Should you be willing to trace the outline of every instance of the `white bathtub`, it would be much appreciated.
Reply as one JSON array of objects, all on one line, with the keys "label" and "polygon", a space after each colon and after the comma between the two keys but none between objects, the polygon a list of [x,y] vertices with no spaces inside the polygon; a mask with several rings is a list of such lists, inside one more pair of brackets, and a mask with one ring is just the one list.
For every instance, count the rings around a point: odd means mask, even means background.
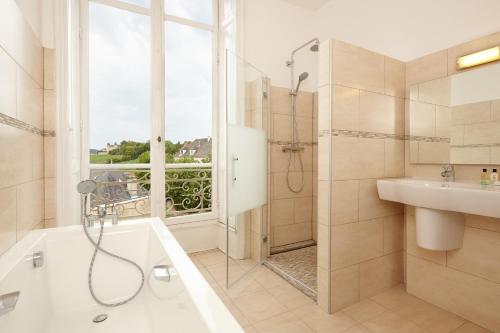
[{"label": "white bathtub", "polygon": [[[160,219],[153,218],[120,223],[116,226],[106,226],[102,247],[136,262],[143,268],[146,275],[145,285],[139,296],[129,303],[114,309],[96,305],[88,291],[87,274],[93,248],[85,237],[81,226],[77,226],[33,231],[0,258],[0,295],[15,291],[21,292],[16,309],[0,318],[0,333],[60,333],[107,332],[111,333],[210,332],[237,333],[243,331],[239,325],[201,275]],[[94,268],[94,283],[96,294],[105,301],[116,301],[133,294],[140,282],[140,274],[132,266],[99,253]],[[179,274],[170,282],[156,280],[151,272],[152,266],[161,264],[173,265]],[[35,251],[43,251],[46,260],[42,268],[34,268],[31,262],[24,259]],[[100,313],[108,314],[108,319],[100,323],[95,323],[91,320]],[[91,234],[96,236],[99,229],[92,229]]]}]

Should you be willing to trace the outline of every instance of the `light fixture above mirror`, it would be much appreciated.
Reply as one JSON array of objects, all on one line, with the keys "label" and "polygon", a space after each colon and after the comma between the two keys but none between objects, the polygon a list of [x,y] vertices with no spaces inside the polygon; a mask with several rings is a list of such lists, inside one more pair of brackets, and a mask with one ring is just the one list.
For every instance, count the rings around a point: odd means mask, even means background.
[{"label": "light fixture above mirror", "polygon": [[480,65],[488,63],[495,61],[500,60],[500,45],[495,47],[491,48],[457,58],[457,69],[461,70]]}]

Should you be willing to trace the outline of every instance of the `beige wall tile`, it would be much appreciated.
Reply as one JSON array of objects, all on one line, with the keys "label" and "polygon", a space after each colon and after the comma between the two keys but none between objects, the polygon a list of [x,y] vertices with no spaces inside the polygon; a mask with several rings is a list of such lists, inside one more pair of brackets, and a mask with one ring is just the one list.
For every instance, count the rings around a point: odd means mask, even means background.
[{"label": "beige wall tile", "polygon": [[451,122],[451,109],[448,107],[441,106],[437,106],[436,109],[436,125],[435,134],[437,137],[446,138],[450,138]]},{"label": "beige wall tile", "polygon": [[317,155],[318,159],[318,180],[326,180],[330,179],[330,164],[331,158],[330,154],[331,146],[331,142],[332,140],[330,136],[323,136],[318,138],[318,151]]},{"label": "beige wall tile", "polygon": [[331,39],[325,41],[320,44],[318,59],[318,87],[322,87],[329,84],[330,80],[330,73],[331,51],[331,46],[333,42]]},{"label": "beige wall tile", "polygon": [[411,61],[406,64],[406,86],[410,87],[415,84],[436,79],[442,78],[447,76],[447,51],[443,50]]},{"label": "beige wall tile", "polygon": [[424,141],[418,143],[418,162],[425,164],[444,164],[449,163],[450,159],[450,147],[449,143],[445,142],[422,142]]},{"label": "beige wall tile", "polygon": [[14,187],[4,189],[0,190],[0,255],[3,253],[13,245],[15,244],[16,240],[16,216],[17,212],[16,203],[16,188]]},{"label": "beige wall tile", "polygon": [[291,141],[292,130],[291,129],[291,116],[278,114],[275,114],[271,117],[273,117],[273,138],[274,140],[283,141]]},{"label": "beige wall tile", "polygon": [[494,121],[500,121],[500,100],[494,100],[496,101],[492,101],[491,108],[491,120]]},{"label": "beige wall tile", "polygon": [[289,93],[289,89],[287,88],[279,87],[275,86],[271,86],[270,102],[272,114],[280,114],[291,115],[291,99]]},{"label": "beige wall tile", "polygon": [[330,194],[331,188],[330,181],[320,180],[318,182],[318,197],[317,202],[318,206],[317,211],[317,223],[324,225],[330,225],[330,204],[331,198]]},{"label": "beige wall tile", "polygon": [[358,302],[359,302],[359,265],[357,265],[335,270],[331,272],[332,288],[331,296],[332,308],[332,312],[336,312]]},{"label": "beige wall tile", "polygon": [[274,241],[274,246],[279,246],[298,242],[312,239],[312,230],[311,223],[309,222],[307,223],[296,223],[291,225],[287,225],[274,227],[273,237]]},{"label": "beige wall tile", "polygon": [[56,177],[56,137],[43,137],[44,151],[44,167],[45,177],[52,178]]},{"label": "beige wall tile", "polygon": [[363,131],[393,134],[403,134],[404,130],[404,100],[399,98],[364,91],[360,91],[359,130]]},{"label": "beige wall tile", "polygon": [[332,122],[331,127],[335,129],[350,130],[359,130],[359,90],[352,88],[335,85],[333,87],[333,93]]},{"label": "beige wall tile", "polygon": [[298,172],[290,172],[289,178],[290,180],[290,185],[295,189],[299,188],[303,178],[304,186],[301,192],[297,193],[292,192],[288,187],[287,182],[287,173],[285,172],[283,173],[274,173],[272,176],[273,187],[273,191],[272,198],[277,199],[297,197],[308,197],[312,196],[312,172],[306,172],[302,173]]},{"label": "beige wall tile", "polygon": [[432,251],[424,249],[420,247],[416,244],[416,229],[415,216],[406,214],[406,248],[408,253],[415,256],[426,259],[441,265],[446,265],[446,251]]},{"label": "beige wall tile", "polygon": [[433,263],[410,255],[407,259],[407,288],[408,292],[420,298],[447,310],[457,314],[469,320],[493,331],[500,331],[500,318],[497,311],[500,306],[500,285],[481,278],[439,265]]},{"label": "beige wall tile", "polygon": [[45,219],[55,219],[56,217],[56,179],[54,178],[46,178],[44,182],[45,200],[44,206],[45,208]]},{"label": "beige wall tile", "polygon": [[55,122],[55,94],[54,90],[44,90],[44,129],[47,130],[55,130],[56,125]]},{"label": "beige wall tile", "polygon": [[55,89],[55,49],[51,48],[45,48],[43,49],[44,53],[44,89]]},{"label": "beige wall tile", "polygon": [[359,200],[358,196],[359,192],[359,180],[352,180],[348,181],[334,181],[332,184],[332,224],[342,224],[356,222],[358,221],[358,212]]},{"label": "beige wall tile", "polygon": [[383,244],[384,254],[396,252],[403,250],[404,236],[404,226],[405,222],[404,219],[404,215],[396,215],[383,218],[383,227],[384,239]]},{"label": "beige wall tile", "polygon": [[475,215],[471,215],[467,214],[465,216],[465,220],[466,226],[481,229],[493,231],[498,232],[500,232],[500,219],[493,218]]},{"label": "beige wall tile", "polygon": [[330,262],[329,264],[330,256],[330,242],[329,237],[330,231],[330,227],[322,224],[317,224],[318,232],[317,255],[318,266],[330,272]]},{"label": "beige wall tile", "polygon": [[380,257],[364,262],[360,263],[360,295],[361,299],[373,296],[388,288],[399,284],[403,282],[403,252],[398,252]]},{"label": "beige wall tile", "polygon": [[482,123],[467,125],[465,125],[464,134],[464,144],[492,144],[500,142],[500,122],[493,122],[491,123]]},{"label": "beige wall tile", "polygon": [[0,161],[0,188],[7,187],[32,180],[33,164],[32,160],[33,158],[32,138],[30,133],[6,125],[0,124],[0,151],[2,151],[2,158]]},{"label": "beige wall tile", "polygon": [[469,164],[474,163],[489,164],[491,159],[490,156],[490,148],[486,147],[450,147],[450,159],[451,163],[456,164]]},{"label": "beige wall tile", "polygon": [[44,203],[43,180],[39,180],[22,184],[17,186],[17,240],[20,240],[28,232],[33,229],[35,225],[39,224],[43,220],[44,212]]},{"label": "beige wall tile", "polygon": [[294,199],[281,199],[277,200],[271,200],[271,226],[275,226],[293,224],[294,218]]},{"label": "beige wall tile", "polygon": [[435,122],[436,116],[436,106],[432,104],[425,103],[413,101],[410,101],[409,106],[410,107],[409,114],[409,125],[410,135],[415,136],[427,136],[431,137],[435,136],[435,130],[436,126]]},{"label": "beige wall tile", "polygon": [[357,138],[345,137],[333,137],[332,170],[334,180],[343,180],[365,178],[382,178],[384,174],[384,168],[385,164],[384,155],[384,140],[378,139]]},{"label": "beige wall tile", "polygon": [[384,94],[385,90],[384,56],[340,41],[334,41],[333,52],[333,83],[341,85]]},{"label": "beige wall tile", "polygon": [[317,298],[318,306],[324,313],[328,313],[330,306],[330,288],[329,290],[330,273],[329,269],[323,268],[322,266],[318,266],[317,273],[317,279],[318,294]]},{"label": "beige wall tile", "polygon": [[39,135],[31,134],[32,144],[32,153],[33,155],[32,159],[33,165],[33,180],[39,179],[44,177],[44,138]]},{"label": "beige wall tile", "polygon": [[500,253],[500,233],[468,227],[465,229],[463,246],[461,249],[448,252],[447,261],[447,265],[458,270],[483,277],[493,282],[500,283]]},{"label": "beige wall tile", "polygon": [[19,68],[17,74],[17,117],[18,119],[36,127],[43,130],[43,88],[37,83],[27,74]]},{"label": "beige wall tile", "polygon": [[367,221],[340,225],[336,225],[332,227],[332,257],[333,263],[332,268],[337,269],[353,265],[382,255],[383,251],[383,223],[382,219],[376,219]]},{"label": "beige wall tile", "polygon": [[490,163],[497,164],[497,165],[500,164],[500,147],[491,147],[490,150]]},{"label": "beige wall tile", "polygon": [[[43,85],[43,51],[41,44],[24,18],[22,13],[14,0],[7,0],[0,3],[0,13],[4,14],[1,19],[3,24],[2,29],[0,29],[0,44],[5,51],[41,86]],[[17,33],[11,33],[15,31]]]},{"label": "beige wall tile", "polygon": [[0,76],[0,112],[9,116],[16,119],[17,111],[16,107],[17,99],[16,101],[17,91],[17,83],[16,64],[0,47],[0,73],[3,73]]},{"label": "beige wall tile", "polygon": [[491,119],[491,102],[489,101],[487,102],[482,102],[463,105],[453,107],[453,114],[454,124],[459,125],[464,124],[469,125],[471,124],[489,122]]},{"label": "beige wall tile", "polygon": [[379,199],[376,183],[376,179],[367,179],[363,180],[360,180],[359,203],[359,220],[365,220],[400,214],[403,214],[403,205]]},{"label": "beige wall tile", "polygon": [[294,217],[294,222],[297,223],[311,223],[312,219],[312,197],[304,197],[302,198],[295,198],[294,201],[294,211],[293,209]]},{"label": "beige wall tile", "polygon": [[389,57],[385,57],[385,94],[398,97],[405,98],[405,63]]},{"label": "beige wall tile", "polygon": [[331,98],[330,93],[330,85],[319,87],[318,92],[318,120],[317,118],[318,126],[318,131],[330,130],[331,126],[331,107],[330,102]]},{"label": "beige wall tile", "polygon": [[449,77],[447,77],[438,79],[421,83],[418,86],[419,91],[419,95],[418,100],[421,102],[443,106],[449,106],[451,102],[451,81]]},{"label": "beige wall tile", "polygon": [[404,177],[405,150],[405,145],[403,140],[386,139],[384,140],[385,150],[385,164],[384,177]]}]

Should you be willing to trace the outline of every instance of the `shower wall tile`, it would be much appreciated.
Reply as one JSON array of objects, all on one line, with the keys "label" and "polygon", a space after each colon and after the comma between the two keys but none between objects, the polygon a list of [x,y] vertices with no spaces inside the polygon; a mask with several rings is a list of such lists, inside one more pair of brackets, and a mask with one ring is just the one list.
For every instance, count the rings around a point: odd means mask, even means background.
[{"label": "shower wall tile", "polygon": [[10,247],[15,244],[16,240],[16,220],[17,209],[16,188],[11,186],[10,188],[0,189],[0,254],[6,251]]},{"label": "shower wall tile", "polygon": [[290,225],[273,227],[274,231],[273,234],[273,238],[274,242],[273,246],[279,246],[298,242],[312,239],[311,221],[304,223],[298,223]]},{"label": "shower wall tile", "polygon": [[17,110],[17,100],[16,102],[17,94],[17,66],[13,59],[11,58],[0,48],[0,73],[3,73],[0,76],[0,112],[13,118],[16,118]]},{"label": "shower wall tile", "polygon": [[[405,171],[405,144],[401,137],[393,137],[405,133],[405,63],[338,41],[333,41],[331,56],[332,68],[320,68],[320,72],[328,72],[333,82],[333,86],[319,91],[319,129],[323,126],[321,119],[332,119],[328,129],[335,129],[334,135],[320,137],[318,143],[318,179],[325,179],[324,185],[330,186],[328,190],[321,189],[322,181],[318,190],[318,222],[331,223],[331,243],[320,247],[317,254],[322,258],[329,258],[331,284],[330,299],[331,311],[338,311],[360,300],[403,281],[404,211],[402,205],[389,203],[379,199],[376,187],[376,180],[385,177],[401,177]],[[332,209],[325,213],[320,210],[330,205]],[[320,245],[324,237],[318,236]],[[331,251],[326,254],[320,251]],[[332,89],[331,96],[328,89]]]},{"label": "shower wall tile", "polygon": [[333,83],[344,86],[361,89],[372,92],[385,94],[385,63],[384,56],[349,44],[344,42],[335,40],[333,44]]},{"label": "shower wall tile", "polygon": [[[312,197],[312,172],[304,172],[303,176],[304,182],[304,186],[303,190],[299,193],[295,193],[291,191],[288,187],[287,182],[287,175],[286,171],[281,173],[274,173],[272,180],[273,184],[272,193],[272,198],[277,199],[289,198],[306,197]],[[294,188],[298,188],[300,185],[302,176],[300,172],[291,172],[289,177],[291,186]]]},{"label": "shower wall tile", "polygon": [[2,152],[0,160],[0,256],[32,229],[44,227],[44,202],[45,198],[44,183],[44,138],[42,134],[44,129],[43,49],[27,23],[14,0],[5,0],[0,3],[0,14],[3,18],[0,22],[0,111],[2,122],[0,126],[0,151]]},{"label": "shower wall tile", "polygon": [[443,50],[411,61],[406,64],[406,88],[418,83],[429,81],[447,76],[447,51]]}]

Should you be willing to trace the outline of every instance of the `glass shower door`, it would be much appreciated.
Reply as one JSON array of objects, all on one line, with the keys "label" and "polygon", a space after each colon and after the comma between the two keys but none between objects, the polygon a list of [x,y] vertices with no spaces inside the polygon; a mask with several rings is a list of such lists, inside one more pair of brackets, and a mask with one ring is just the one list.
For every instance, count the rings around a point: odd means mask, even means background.
[{"label": "glass shower door", "polygon": [[269,102],[267,93],[268,87],[268,80],[265,74],[230,51],[226,51],[226,99],[226,179],[226,244],[225,248],[227,263],[227,275],[226,286],[229,288],[240,281],[261,263],[267,253],[267,212],[266,208],[268,193],[267,179],[268,173],[267,131]]}]

